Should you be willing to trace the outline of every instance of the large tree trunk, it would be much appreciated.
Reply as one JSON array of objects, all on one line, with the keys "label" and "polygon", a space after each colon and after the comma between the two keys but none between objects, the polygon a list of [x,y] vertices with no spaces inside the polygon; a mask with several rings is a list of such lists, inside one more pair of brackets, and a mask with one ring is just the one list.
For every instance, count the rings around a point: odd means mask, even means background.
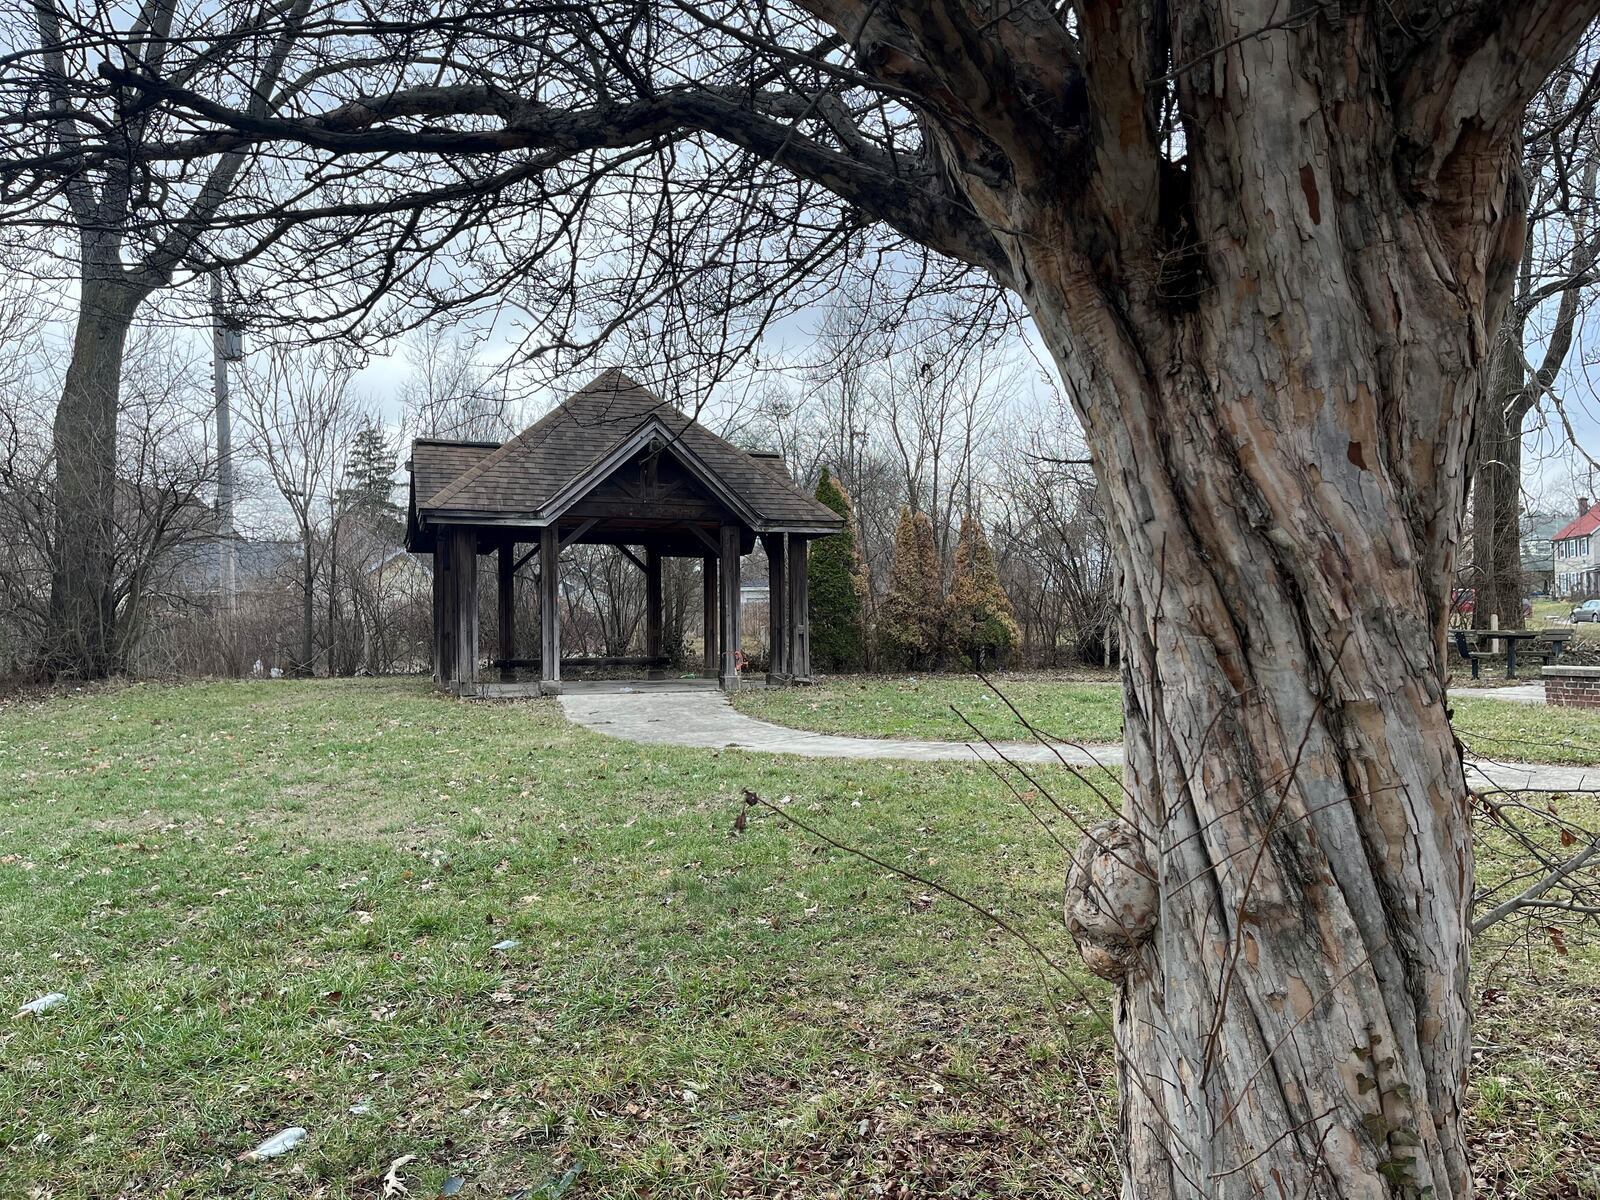
[{"label": "large tree trunk", "polygon": [[1508,322],[1498,341],[1491,369],[1487,394],[1479,414],[1473,487],[1473,585],[1475,589],[1474,628],[1490,628],[1492,617],[1496,628],[1523,628],[1522,612],[1523,582],[1520,535],[1522,425],[1532,400],[1526,385],[1520,323]]},{"label": "large tree trunk", "polygon": [[122,639],[117,636],[114,569],[117,475],[116,440],[122,361],[134,313],[144,293],[126,284],[116,263],[95,263],[86,255],[79,317],[53,432],[55,464],[55,535],[51,567],[50,626],[41,667],[51,677],[102,678],[122,667]]},{"label": "large tree trunk", "polygon": [[[1113,498],[1111,515],[1122,571],[1129,795],[1122,830],[1075,879],[1068,905],[1091,962],[1120,982],[1116,1013],[1130,1163],[1129,1200],[1232,1197],[1468,1196],[1470,1187],[1461,1123],[1468,1044],[1466,914],[1473,878],[1462,767],[1448,721],[1442,675],[1443,581],[1449,578],[1452,516],[1425,501],[1465,491],[1465,427],[1422,429],[1396,418],[1399,391],[1430,388],[1456,402],[1475,385],[1476,334],[1428,271],[1426,257],[1398,220],[1393,243],[1364,253],[1304,236],[1304,214],[1276,210],[1280,237],[1240,251],[1233,282],[1213,289],[1173,341],[1089,363],[1055,323],[1075,302],[1039,295],[1033,308],[1070,381],[1111,383],[1121,400],[1118,420],[1090,406],[1084,414]],[[1392,280],[1405,306],[1371,289]]]},{"label": "large tree trunk", "polygon": [[[1473,878],[1464,775],[1445,706],[1444,633],[1474,412],[1502,288],[1494,279],[1519,237],[1511,155],[1482,154],[1449,187],[1475,219],[1463,236],[1456,211],[1401,194],[1372,98],[1378,85],[1335,63],[1268,64],[1280,43],[1247,46],[1218,81],[1248,80],[1249,96],[1196,88],[1188,195],[1164,197],[1185,236],[1158,270],[1130,271],[1108,288],[1101,263],[1051,251],[1066,214],[1032,196],[1011,208],[1018,276],[1037,324],[1075,398],[1105,491],[1120,569],[1127,720],[1127,805],[1114,831],[1082,852],[1069,880],[1068,917],[1092,965],[1119,982],[1116,1018],[1129,1166],[1126,1200],[1468,1196],[1472,1190],[1462,1123],[1469,1034],[1467,913]],[[1141,197],[1128,189],[1126,219],[1134,225]]]},{"label": "large tree trunk", "polygon": [[1444,694],[1448,601],[1483,378],[1526,231],[1516,135],[1523,105],[1595,12],[1593,3],[1287,6],[1273,0],[1073,5],[1067,29],[1046,4],[853,5],[807,0],[853,40],[858,62],[916,96],[939,161],[993,242],[951,215],[945,243],[1019,292],[1068,385],[1102,487],[1120,582],[1127,758],[1121,817],[1080,848],[1068,877],[1067,920],[1089,964],[1118,983],[1115,1008],[1127,1157],[1125,1200],[1346,1199],[1459,1200],[1472,1194],[1463,1123],[1468,1048],[1468,909],[1473,883],[1467,788]]}]

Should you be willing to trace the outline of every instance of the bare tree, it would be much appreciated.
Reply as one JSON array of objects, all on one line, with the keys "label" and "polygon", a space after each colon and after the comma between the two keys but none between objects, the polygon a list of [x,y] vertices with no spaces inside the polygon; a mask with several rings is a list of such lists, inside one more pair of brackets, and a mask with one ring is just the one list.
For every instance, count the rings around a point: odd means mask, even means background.
[{"label": "bare tree", "polygon": [[976,510],[981,455],[995,431],[994,418],[1009,397],[1001,375],[1008,367],[1001,354],[967,353],[955,338],[935,337],[895,346],[881,377],[871,381],[872,406],[880,415],[879,423],[901,469],[906,504],[929,515],[942,564],[948,572],[953,538],[962,516]]},{"label": "bare tree", "polygon": [[1108,663],[1117,619],[1116,564],[1109,538],[1097,480],[1083,460],[1084,452],[1074,424],[1057,410],[1016,425],[994,465],[992,537],[1002,578],[1024,631],[1024,652],[1049,665],[1057,665],[1065,648],[1079,661]]},{"label": "bare tree", "polygon": [[1529,418],[1543,406],[1554,411],[1555,422],[1570,439],[1573,427],[1562,405],[1558,381],[1569,361],[1599,281],[1595,260],[1600,251],[1600,195],[1595,187],[1600,164],[1600,91],[1595,75],[1600,49],[1593,35],[1547,82],[1525,117],[1524,173],[1530,184],[1529,231],[1516,276],[1515,291],[1499,331],[1490,368],[1489,391],[1478,419],[1473,494],[1471,579],[1476,588],[1473,621],[1479,627],[1522,628],[1524,592],[1520,517],[1523,501],[1523,438]]},{"label": "bare tree", "polygon": [[499,441],[520,431],[523,426],[521,410],[506,397],[504,387],[496,387],[490,373],[478,362],[471,343],[437,320],[420,327],[404,341],[404,358],[409,370],[399,396],[404,409],[404,428],[410,436],[470,440]]},{"label": "bare tree", "polygon": [[251,443],[273,487],[289,511],[301,550],[301,644],[296,673],[310,675],[315,667],[316,596],[319,570],[325,558],[332,559],[335,507],[350,446],[369,417],[352,389],[353,368],[335,348],[328,347],[312,350],[275,348],[254,358],[251,371],[242,374],[242,416]]},{"label": "bare tree", "polygon": [[862,554],[877,586],[868,598],[870,608],[885,584],[899,512],[906,506],[929,515],[939,553],[946,565],[960,518],[978,507],[1002,414],[1015,400],[1013,353],[997,337],[1016,330],[991,314],[954,312],[937,303],[846,295],[821,321],[815,346],[801,353],[796,373],[807,382],[803,393],[769,382],[756,409],[766,439],[783,453],[797,479],[813,481],[825,466],[851,490],[862,535]]},{"label": "bare tree", "polygon": [[[361,54],[359,22],[333,22],[318,80],[263,117],[137,55],[107,55],[101,77],[167,117],[168,139],[131,157],[93,126],[65,158],[26,120],[14,123],[0,178],[48,193],[116,157],[158,181],[226,148],[272,143],[282,190],[222,208],[235,227],[280,231],[270,284],[299,315],[378,313],[378,299],[511,296],[531,318],[530,340],[568,364],[614,338],[657,338],[687,356],[673,366],[713,384],[723,357],[755,346],[778,314],[810,304],[848,269],[897,271],[910,287],[1008,289],[1027,310],[1066,384],[1095,463],[1120,572],[1128,715],[1125,808],[1078,856],[1070,878],[1077,936],[1096,968],[1115,980],[1128,1197],[1468,1196],[1473,1188],[1463,1125],[1471,862],[1465,779],[1443,701],[1447,604],[1484,372],[1525,241],[1518,140],[1523,110],[1600,9],[1600,0],[1359,0],[1338,4],[1208,0],[1171,4],[820,1],[744,5],[615,0],[591,5],[477,5],[371,23]],[[461,268],[449,276],[416,265],[444,249]]]},{"label": "bare tree", "polygon": [[[203,366],[193,348],[165,331],[136,331],[129,342],[118,443],[118,464],[112,557],[114,651],[119,662],[133,666],[149,620],[161,609],[169,611],[195,604],[211,607],[220,588],[215,553],[219,518],[208,497],[214,490],[216,464],[206,429],[212,401]],[[46,641],[61,635],[53,626]]]},{"label": "bare tree", "polygon": [[569,582],[564,619],[570,629],[572,646],[578,655],[620,657],[628,654],[643,629],[645,598],[643,577],[637,566],[614,547],[604,546],[574,546],[562,563],[563,579]]},{"label": "bare tree", "polygon": [[[206,554],[217,536],[216,516],[208,498],[214,483],[214,460],[205,429],[210,397],[191,347],[167,330],[136,329],[128,344],[122,421],[118,430],[110,512],[110,606],[116,638],[109,648],[129,668],[159,661],[146,654],[150,632],[187,607],[208,607],[215,598],[207,577]],[[4,318],[9,369],[0,383],[0,517],[10,534],[10,551],[0,565],[0,636],[12,669],[34,673],[58,636],[51,604],[51,565],[58,556],[59,513],[51,414],[59,377],[46,366],[52,359],[40,311]]]},{"label": "bare tree", "polygon": [[143,0],[130,15],[112,3],[84,8],[51,0],[32,0],[12,11],[3,43],[13,62],[30,64],[23,80],[11,75],[0,85],[35,141],[32,148],[66,170],[61,187],[45,196],[28,187],[10,191],[11,215],[17,225],[59,229],[76,264],[77,318],[72,348],[53,420],[54,554],[51,561],[50,642],[44,669],[53,674],[98,677],[120,670],[127,636],[117,628],[115,475],[122,363],[136,314],[147,298],[196,268],[217,270],[202,237],[237,182],[248,156],[240,149],[219,148],[202,170],[153,191],[139,161],[170,132],[159,111],[143,101],[139,88],[104,85],[95,70],[114,61],[135,75],[168,76],[191,86],[204,81],[252,117],[271,112],[296,34],[310,7],[310,0],[273,4],[239,0],[182,11],[175,0]]}]

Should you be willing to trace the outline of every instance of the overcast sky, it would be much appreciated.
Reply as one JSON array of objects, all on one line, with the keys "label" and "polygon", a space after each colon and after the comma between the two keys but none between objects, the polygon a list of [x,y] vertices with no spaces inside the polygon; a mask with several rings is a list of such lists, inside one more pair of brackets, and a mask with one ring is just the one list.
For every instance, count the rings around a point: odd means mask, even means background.
[{"label": "overcast sky", "polygon": [[[1600,469],[1593,468],[1587,456],[1600,457],[1600,361],[1600,329],[1592,320],[1582,328],[1555,390],[1563,399],[1559,410],[1547,400],[1530,420],[1525,443],[1525,488],[1528,508],[1565,513],[1574,510],[1577,495],[1600,495]],[[402,414],[401,396],[412,369],[401,343],[378,348],[358,376],[359,388],[387,428],[398,433]],[[209,333],[201,315],[168,297],[160,305],[146,305],[150,322],[175,330],[185,344],[183,369],[203,374],[202,385],[210,387]],[[827,310],[818,308],[788,316],[771,330],[761,352],[765,370],[780,371],[783,361],[802,362]],[[1030,325],[1017,335],[1016,350],[1023,393],[1021,402],[1030,407],[1055,400],[1055,371]],[[47,327],[45,345],[58,370],[70,345],[70,288],[49,285],[59,317]],[[488,369],[498,370],[516,362],[513,342],[481,327],[474,357]],[[522,409],[533,419],[558,398],[519,377],[517,384]],[[736,381],[711,403],[705,417],[714,428],[726,420],[741,384]],[[246,333],[247,354],[261,352],[263,334]],[[803,395],[806,381],[794,371],[793,386]],[[593,373],[616,361],[602,353]],[[1529,357],[1536,360],[1543,347],[1537,343],[1528,346]],[[1574,450],[1569,428],[1580,449]]]}]

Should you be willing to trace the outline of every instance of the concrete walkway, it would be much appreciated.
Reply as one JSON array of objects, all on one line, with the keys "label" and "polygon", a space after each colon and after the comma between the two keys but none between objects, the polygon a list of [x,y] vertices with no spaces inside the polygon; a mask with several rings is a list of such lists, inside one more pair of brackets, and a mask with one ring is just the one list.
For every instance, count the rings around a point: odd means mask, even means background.
[{"label": "concrete walkway", "polygon": [[[1036,743],[974,743],[850,737],[797,730],[752,718],[735,710],[719,691],[698,681],[661,681],[649,683],[590,685],[568,691],[559,698],[565,717],[576,724],[629,742],[713,749],[733,749],[807,757],[936,762],[1008,759],[1031,764],[1048,763],[1119,768],[1125,757],[1122,745],[1042,746]],[[1467,766],[1468,782],[1476,790],[1502,789],[1577,790],[1600,788],[1600,768],[1494,762],[1469,758]]]},{"label": "concrete walkway", "polygon": [[1545,692],[1543,682],[1529,684],[1498,687],[1479,687],[1461,686],[1452,688],[1449,694],[1454,698],[1467,698],[1497,700],[1520,703],[1542,705],[1546,703]]},{"label": "concrete walkway", "polygon": [[1001,754],[1013,761],[1119,768],[1124,761],[1121,745],[1049,748],[1035,743],[995,743],[997,751],[982,743],[879,739],[830,735],[793,729],[752,718],[735,710],[720,692],[703,688],[676,688],[654,684],[595,691],[589,690],[566,692],[559,698],[564,714],[572,722],[611,736],[638,743],[722,749],[736,749],[819,758],[937,761],[999,760]]}]

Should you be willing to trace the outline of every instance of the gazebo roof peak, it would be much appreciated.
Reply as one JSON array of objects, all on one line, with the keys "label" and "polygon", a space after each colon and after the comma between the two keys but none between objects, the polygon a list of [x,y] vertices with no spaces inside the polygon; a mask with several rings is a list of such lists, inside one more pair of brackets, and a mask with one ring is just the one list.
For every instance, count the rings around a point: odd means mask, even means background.
[{"label": "gazebo roof peak", "polygon": [[647,389],[619,368],[609,368],[520,433],[496,448],[478,448],[470,455],[449,444],[417,442],[413,450],[416,511],[424,521],[457,523],[477,517],[498,520],[513,518],[537,527],[553,520],[630,458],[655,444],[676,458],[750,528],[827,533],[843,524],[837,514],[800,490],[778,464],[727,442]]}]

